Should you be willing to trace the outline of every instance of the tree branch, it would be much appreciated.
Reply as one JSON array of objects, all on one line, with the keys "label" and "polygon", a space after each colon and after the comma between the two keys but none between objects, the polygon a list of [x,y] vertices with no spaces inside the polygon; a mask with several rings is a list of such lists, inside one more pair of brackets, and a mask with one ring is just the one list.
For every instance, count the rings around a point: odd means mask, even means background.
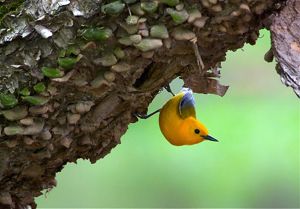
[{"label": "tree branch", "polygon": [[[217,69],[224,60],[227,51],[239,49],[246,43],[254,44],[266,18],[277,12],[279,1],[266,0],[262,1],[233,1],[182,0],[179,4],[174,1],[159,1],[141,2],[137,0],[112,1],[90,0],[27,0],[14,11],[4,15],[1,21],[0,38],[0,101],[1,105],[0,132],[0,207],[18,209],[27,207],[36,208],[33,198],[41,195],[42,190],[56,186],[55,174],[60,171],[67,162],[75,162],[78,158],[89,159],[94,162],[103,157],[120,142],[120,138],[126,131],[128,124],[138,121],[132,113],[145,113],[149,104],[161,88],[165,86],[178,76],[185,80],[185,85],[192,87],[195,92],[225,94],[227,87],[221,86],[217,80],[219,73]],[[196,38],[197,42],[191,43]]]}]

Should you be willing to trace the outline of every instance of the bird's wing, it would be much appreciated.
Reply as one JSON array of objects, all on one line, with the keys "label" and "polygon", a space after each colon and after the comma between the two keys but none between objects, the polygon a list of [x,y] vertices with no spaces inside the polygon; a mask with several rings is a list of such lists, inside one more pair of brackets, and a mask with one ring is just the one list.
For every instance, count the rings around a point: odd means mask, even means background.
[{"label": "bird's wing", "polygon": [[179,103],[179,112],[181,117],[183,118],[192,117],[196,117],[195,105],[195,101],[194,99],[192,90],[188,88],[184,88],[180,91],[184,94],[183,95]]}]

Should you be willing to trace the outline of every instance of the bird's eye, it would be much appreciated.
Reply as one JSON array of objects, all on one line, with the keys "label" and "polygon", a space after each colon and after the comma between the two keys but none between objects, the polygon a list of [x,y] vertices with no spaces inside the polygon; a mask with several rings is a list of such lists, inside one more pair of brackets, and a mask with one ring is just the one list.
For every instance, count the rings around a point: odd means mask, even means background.
[{"label": "bird's eye", "polygon": [[199,129],[195,129],[194,131],[197,135],[198,133],[199,135],[200,131]]}]

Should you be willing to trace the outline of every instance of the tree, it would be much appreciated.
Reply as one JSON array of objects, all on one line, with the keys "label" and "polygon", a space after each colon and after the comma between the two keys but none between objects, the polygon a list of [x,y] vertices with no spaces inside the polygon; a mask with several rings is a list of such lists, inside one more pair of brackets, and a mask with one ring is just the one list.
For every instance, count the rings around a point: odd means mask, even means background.
[{"label": "tree", "polygon": [[165,86],[177,77],[181,77],[187,86],[199,93],[213,93],[223,96],[228,87],[220,85],[217,79],[220,75],[219,69],[227,51],[239,49],[246,43],[254,44],[262,27],[272,31],[272,47],[265,57],[266,61],[271,61],[274,55],[278,61],[277,70],[286,85],[292,86],[299,97],[299,45],[299,21],[295,18],[300,10],[300,3],[295,0],[284,1],[260,0],[168,0],[150,1],[128,0],[107,1],[103,0],[54,0],[50,1],[38,0],[3,0],[0,9],[1,26],[0,33],[0,102],[1,106],[0,129],[0,208],[36,208],[33,198],[40,195],[42,190],[50,189],[56,185],[55,174],[60,171],[67,162],[74,162],[79,158],[89,159],[92,163],[108,154],[113,147],[120,143],[120,138],[126,131],[128,124],[138,120],[133,113],[145,113],[149,104],[161,88]]}]

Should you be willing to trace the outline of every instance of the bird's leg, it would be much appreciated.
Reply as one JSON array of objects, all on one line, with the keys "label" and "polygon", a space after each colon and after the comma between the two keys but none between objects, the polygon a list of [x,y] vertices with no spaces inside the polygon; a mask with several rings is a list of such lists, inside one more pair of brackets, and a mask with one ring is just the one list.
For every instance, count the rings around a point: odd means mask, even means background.
[{"label": "bird's leg", "polygon": [[154,115],[159,112],[160,112],[161,109],[159,109],[151,113],[146,115],[142,115],[138,113],[134,113],[135,116],[141,119],[146,119]]},{"label": "bird's leg", "polygon": [[168,84],[165,86],[164,87],[166,90],[167,91],[173,95],[174,96],[176,95],[173,93],[169,84]]},{"label": "bird's leg", "polygon": [[[133,113],[134,115],[135,116],[141,119],[146,119],[156,114],[157,113],[159,113],[161,109],[159,109],[149,114],[145,115],[143,115],[139,113]],[[172,92],[172,91],[169,84],[163,87],[165,88],[165,89],[174,96],[176,95]]]}]

